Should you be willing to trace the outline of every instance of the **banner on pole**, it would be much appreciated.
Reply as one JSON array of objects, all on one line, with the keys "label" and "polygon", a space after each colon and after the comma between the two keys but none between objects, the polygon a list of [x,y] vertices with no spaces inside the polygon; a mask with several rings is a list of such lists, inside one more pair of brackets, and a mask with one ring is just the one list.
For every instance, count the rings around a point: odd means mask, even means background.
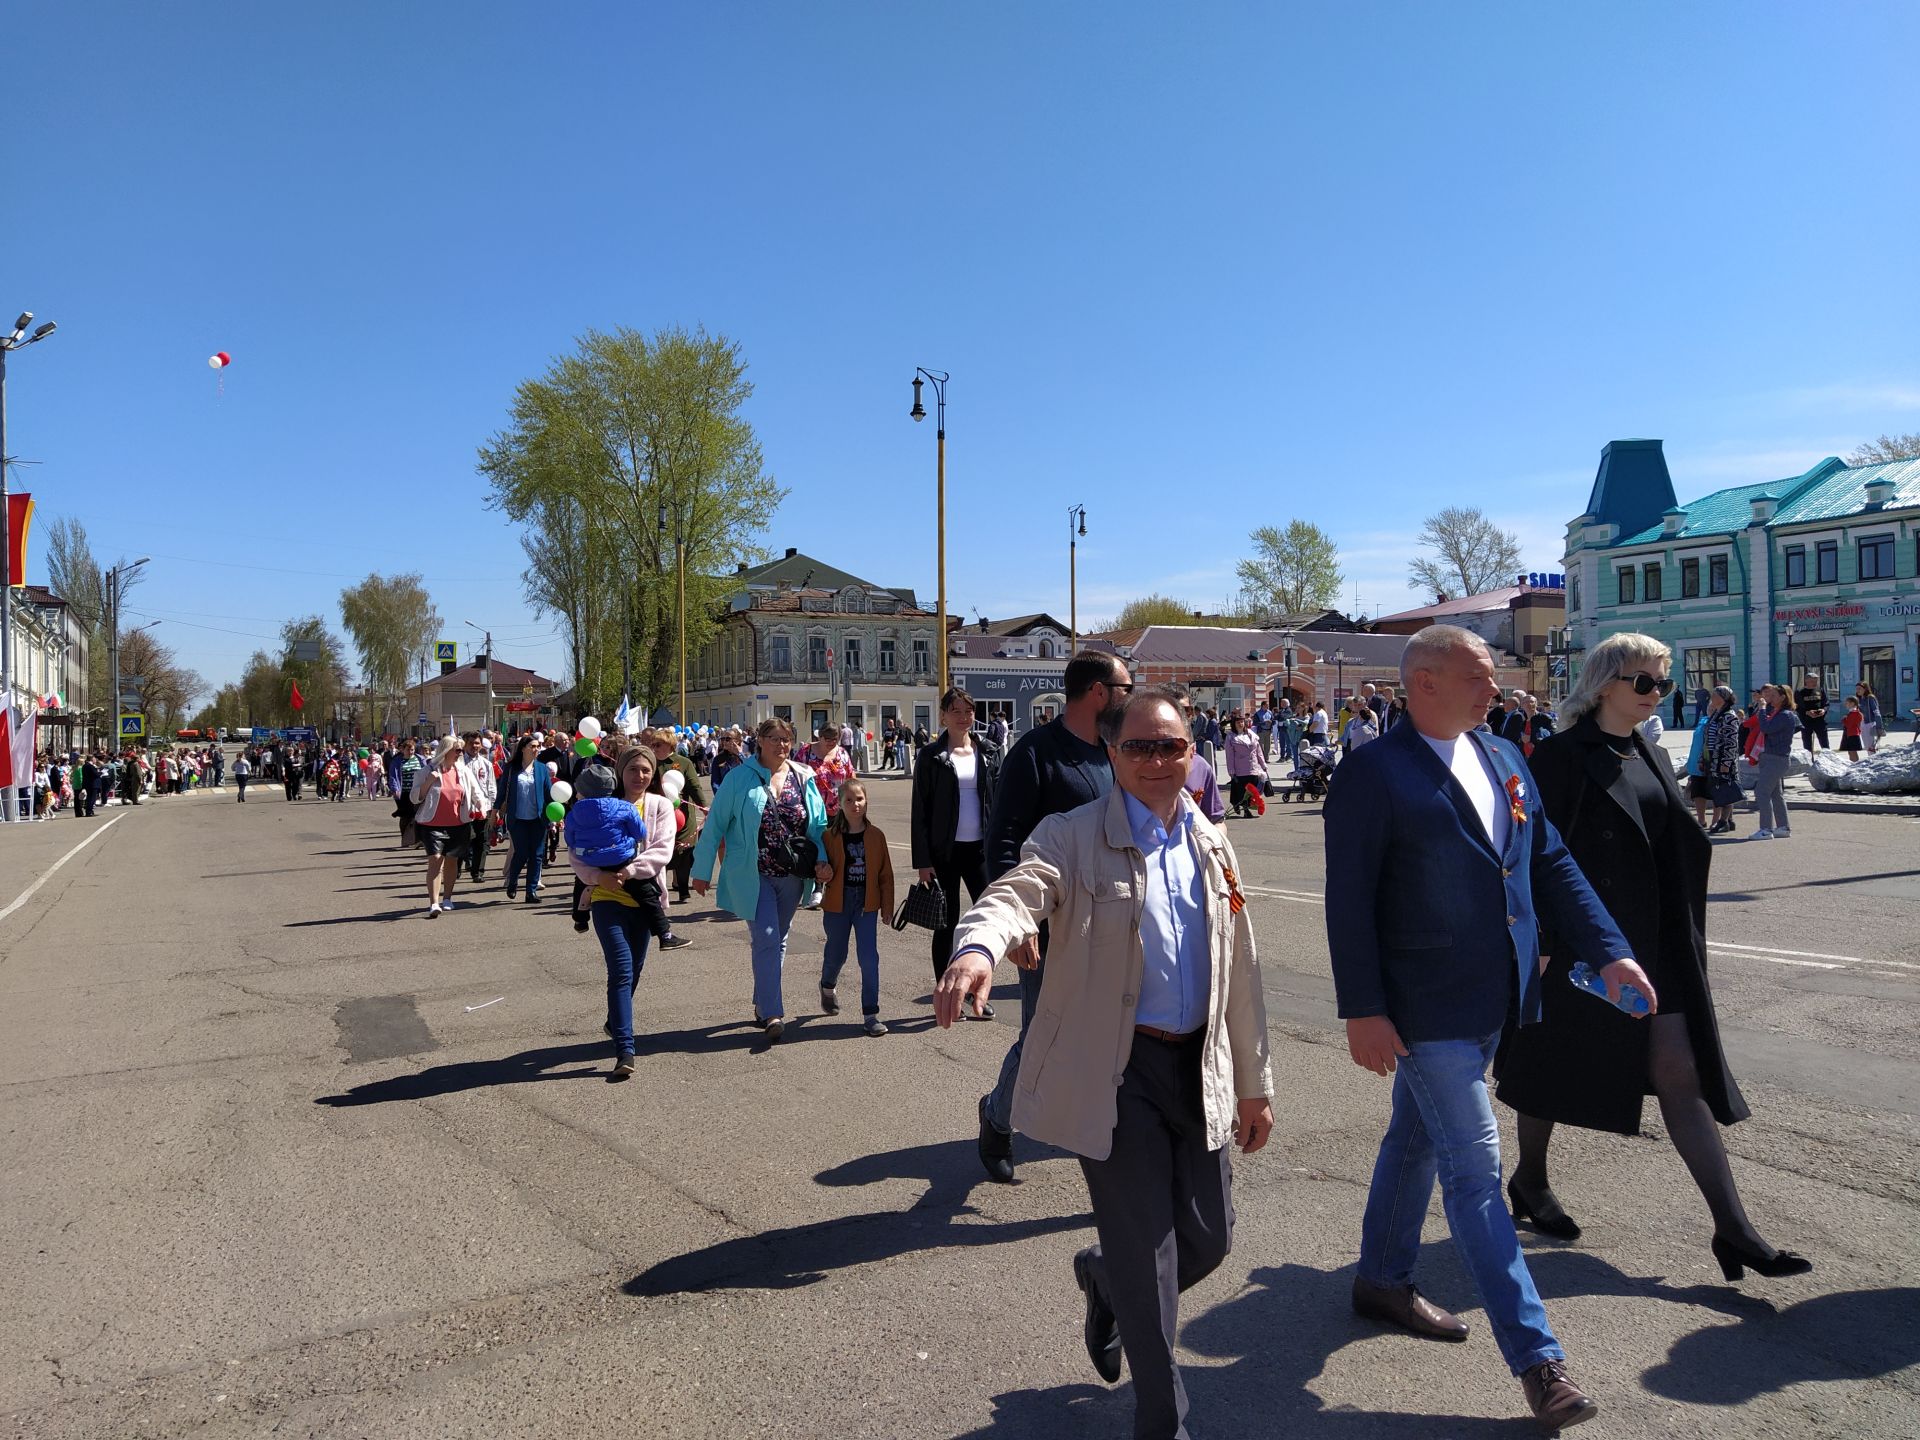
[{"label": "banner on pole", "polygon": [[27,492],[17,492],[7,496],[7,572],[8,582],[12,588],[22,588],[26,585],[28,536],[35,507],[31,494]]}]

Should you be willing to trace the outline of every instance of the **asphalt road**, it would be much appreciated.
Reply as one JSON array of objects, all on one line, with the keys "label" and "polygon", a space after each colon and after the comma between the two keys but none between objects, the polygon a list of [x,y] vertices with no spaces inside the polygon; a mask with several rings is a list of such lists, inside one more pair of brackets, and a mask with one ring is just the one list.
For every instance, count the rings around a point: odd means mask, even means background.
[{"label": "asphalt road", "polygon": [[[243,809],[220,792],[0,830],[0,911],[44,879],[0,924],[0,1410],[17,1436],[714,1436],[998,1437],[1063,1440],[1128,1433],[1131,1393],[1100,1384],[1083,1355],[1069,1257],[1090,1235],[1077,1166],[1022,1141],[1017,1186],[986,1184],[974,1156],[974,1102],[997,1067],[1018,1009],[1006,971],[1000,1022],[931,1030],[924,934],[883,932],[884,1039],[817,1012],[818,917],[801,915],[789,964],[789,1039],[773,1048],[751,1027],[743,927],[707,911],[678,921],[696,945],[651,959],[639,989],[640,1069],[631,1084],[606,1084],[602,964],[554,906],[508,905],[497,891],[428,923],[418,853],[397,851],[386,803],[287,803],[263,786]],[[1908,819],[1806,814],[1789,842],[1719,846],[1710,926],[1723,1032],[1756,1118],[1727,1133],[1749,1209],[1766,1235],[1815,1259],[1811,1276],[1725,1285],[1708,1253],[1709,1219],[1649,1106],[1649,1133],[1634,1140],[1564,1131],[1556,1141],[1556,1188],[1588,1232],[1575,1247],[1525,1240],[1575,1373],[1605,1407],[1593,1436],[1908,1437],[1920,1432],[1920,941],[1920,829]],[[1232,824],[1261,944],[1279,1085],[1277,1142],[1236,1166],[1237,1243],[1228,1264],[1185,1297],[1182,1341],[1198,1436],[1506,1437],[1533,1434],[1433,1206],[1422,1285],[1475,1327],[1464,1347],[1381,1333],[1347,1311],[1360,1205],[1385,1114],[1386,1083],[1353,1067],[1332,1019],[1319,808],[1273,805],[1265,820]],[[905,785],[879,780],[873,809],[905,862]]]}]

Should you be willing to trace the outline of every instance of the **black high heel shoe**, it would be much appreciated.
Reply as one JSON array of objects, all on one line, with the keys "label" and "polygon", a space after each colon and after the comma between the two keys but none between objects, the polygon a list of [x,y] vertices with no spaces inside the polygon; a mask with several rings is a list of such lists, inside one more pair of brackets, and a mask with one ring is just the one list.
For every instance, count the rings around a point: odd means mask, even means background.
[{"label": "black high heel shoe", "polygon": [[1581,1227],[1566,1214],[1549,1190],[1543,1199],[1537,1202],[1527,1199],[1518,1188],[1517,1181],[1511,1179],[1506,1189],[1515,1221],[1529,1221],[1538,1232],[1554,1238],[1569,1240],[1578,1239],[1582,1232]]},{"label": "black high heel shoe", "polygon": [[1728,1281],[1740,1280],[1748,1268],[1764,1278],[1778,1278],[1808,1273],[1812,1268],[1811,1262],[1799,1254],[1786,1250],[1778,1250],[1770,1257],[1759,1255],[1717,1235],[1712,1240],[1711,1250]]}]

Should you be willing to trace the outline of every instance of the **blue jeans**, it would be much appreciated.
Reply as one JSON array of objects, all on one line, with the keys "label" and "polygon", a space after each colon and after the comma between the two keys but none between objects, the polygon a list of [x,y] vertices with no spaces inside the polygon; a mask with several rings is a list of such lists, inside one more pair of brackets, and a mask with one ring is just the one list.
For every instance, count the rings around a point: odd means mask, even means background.
[{"label": "blue jeans", "polygon": [[1498,1131],[1484,1077],[1499,1040],[1495,1037],[1405,1042],[1410,1053],[1399,1059],[1393,1086],[1391,1119],[1377,1159],[1363,1218],[1358,1274],[1370,1283],[1390,1287],[1410,1283],[1423,1227],[1437,1173],[1442,1187],[1443,1204],[1455,1246],[1478,1291],[1501,1353],[1515,1376],[1544,1361],[1565,1359],[1526,1265],[1511,1217],[1502,1201]]},{"label": "blue jeans", "polygon": [[647,913],[639,908],[612,901],[595,901],[590,907],[592,924],[603,951],[607,972],[607,1019],[619,1055],[635,1054],[632,997],[644,964],[651,934]]},{"label": "blue jeans", "polygon": [[538,893],[541,884],[547,823],[544,818],[529,820],[509,818],[507,824],[511,845],[511,851],[506,868],[505,884],[509,892],[515,888],[524,866],[527,877],[527,891],[530,896]]},{"label": "blue jeans", "polygon": [[760,893],[751,928],[751,959],[753,975],[753,1004],[756,1015],[763,1019],[784,1018],[783,971],[790,927],[806,882],[799,876],[766,876],[760,876]]},{"label": "blue jeans", "polygon": [[865,886],[852,883],[845,885],[841,911],[822,913],[825,936],[824,956],[820,982],[823,989],[834,989],[847,957],[850,940],[857,940],[861,985],[861,1002],[863,1015],[877,1015],[879,1010],[879,955],[877,941],[878,912],[865,910]]},{"label": "blue jeans", "polygon": [[990,1123],[1003,1134],[1011,1133],[1013,1127],[1011,1115],[1013,1094],[1019,1071],[1025,1036],[1038,1010],[1045,959],[1036,969],[1016,969],[1021,992],[1021,1017],[1019,1033],[1004,1059],[995,1086],[987,1097],[986,1116]]}]

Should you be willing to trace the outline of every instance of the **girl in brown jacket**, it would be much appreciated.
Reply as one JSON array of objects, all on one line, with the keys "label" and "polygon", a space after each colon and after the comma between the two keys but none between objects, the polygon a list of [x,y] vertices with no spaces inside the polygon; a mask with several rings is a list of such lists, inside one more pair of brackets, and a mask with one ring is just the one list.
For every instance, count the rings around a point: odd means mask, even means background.
[{"label": "girl in brown jacket", "polygon": [[894,879],[885,833],[866,822],[867,794],[859,780],[847,780],[838,789],[838,811],[825,832],[826,863],[833,869],[822,900],[825,946],[820,986],[822,1007],[826,1014],[838,1014],[837,982],[852,939],[857,939],[861,980],[861,999],[865,1033],[877,1037],[888,1031],[879,1017],[879,980],[878,927],[880,916],[894,913]]}]

